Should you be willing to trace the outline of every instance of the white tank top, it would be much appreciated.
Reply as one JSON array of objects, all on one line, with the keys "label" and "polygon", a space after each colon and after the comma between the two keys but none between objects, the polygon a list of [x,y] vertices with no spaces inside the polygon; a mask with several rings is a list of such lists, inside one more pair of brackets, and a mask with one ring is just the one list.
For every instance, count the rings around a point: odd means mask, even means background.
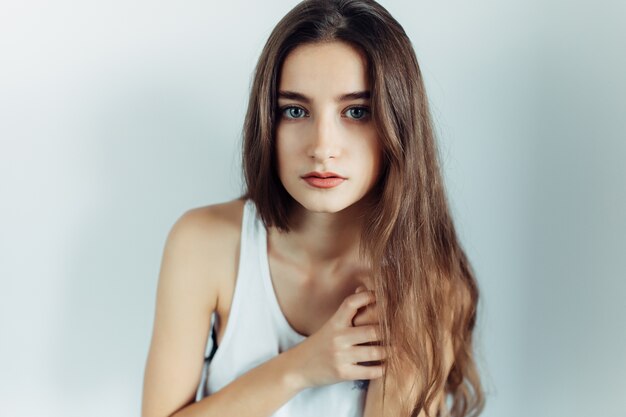
[{"label": "white tank top", "polygon": [[[251,200],[246,200],[243,211],[239,264],[234,293],[228,322],[221,345],[217,347],[214,325],[219,319],[214,312],[211,318],[211,330],[207,343],[205,361],[200,384],[196,394],[196,402],[219,390],[248,371],[256,367],[306,339],[291,327],[282,312],[276,297],[270,275],[267,251],[267,232]],[[305,389],[292,398],[275,412],[271,417],[317,417],[322,416],[345,417],[362,417],[368,380],[356,380]]]}]

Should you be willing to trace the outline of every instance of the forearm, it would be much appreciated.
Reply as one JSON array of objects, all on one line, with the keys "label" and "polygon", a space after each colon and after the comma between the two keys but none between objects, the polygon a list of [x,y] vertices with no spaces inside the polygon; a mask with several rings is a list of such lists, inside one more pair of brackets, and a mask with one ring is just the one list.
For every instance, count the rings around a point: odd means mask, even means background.
[{"label": "forearm", "polygon": [[170,417],[220,417],[227,416],[250,417],[269,417],[284,404],[301,391],[304,387],[301,380],[294,372],[294,359],[293,352],[288,350],[242,375],[238,378],[218,391],[180,410]]}]

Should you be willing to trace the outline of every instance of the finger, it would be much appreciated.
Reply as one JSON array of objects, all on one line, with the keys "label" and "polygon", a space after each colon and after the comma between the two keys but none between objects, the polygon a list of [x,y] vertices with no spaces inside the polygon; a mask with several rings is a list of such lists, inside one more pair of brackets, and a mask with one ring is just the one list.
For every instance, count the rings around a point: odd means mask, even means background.
[{"label": "finger", "polygon": [[345,338],[345,343],[350,346],[358,345],[365,343],[377,342],[381,341],[381,333],[380,329],[378,325],[366,325],[352,328],[347,330]]},{"label": "finger", "polygon": [[[362,307],[360,308],[359,308],[356,315],[355,315],[351,321],[351,325],[354,326],[363,324],[363,320],[361,319],[359,323],[357,325],[356,318],[365,311],[367,307]],[[367,291],[367,287],[363,286],[365,285],[360,285],[356,288],[355,293],[357,293],[357,294],[364,291]]]},{"label": "finger", "polygon": [[368,380],[381,378],[384,374],[386,365],[384,363],[380,365],[350,365],[350,371],[352,376],[353,374],[353,379],[365,380],[366,379]]},{"label": "finger", "polygon": [[367,290],[367,288],[365,286],[361,285],[356,288],[355,293],[359,293]]},{"label": "finger", "polygon": [[387,357],[386,351],[384,347],[380,346],[354,346],[350,351],[350,355],[353,363],[363,362],[367,362],[380,361],[386,359]]},{"label": "finger", "polygon": [[379,322],[378,315],[378,309],[376,303],[373,303],[363,308],[359,309],[356,316],[353,318],[352,322],[354,326],[360,326],[370,324],[375,324]]},{"label": "finger", "polygon": [[375,301],[375,294],[371,291],[364,291],[362,292],[356,293],[346,297],[338,310],[338,319],[339,323],[345,326],[352,326],[352,320],[357,313],[359,308],[366,306]]}]

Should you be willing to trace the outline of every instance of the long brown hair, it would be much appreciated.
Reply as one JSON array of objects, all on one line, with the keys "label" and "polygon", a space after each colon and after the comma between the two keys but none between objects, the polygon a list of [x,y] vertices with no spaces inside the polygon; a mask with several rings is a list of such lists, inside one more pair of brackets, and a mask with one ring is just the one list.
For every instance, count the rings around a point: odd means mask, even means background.
[{"label": "long brown hair", "polygon": [[[382,386],[386,386],[388,371],[398,375],[410,368],[416,376],[416,398],[412,398],[407,415],[417,416],[422,409],[428,410],[439,390],[444,389],[450,415],[455,417],[476,416],[484,409],[484,399],[473,351],[472,336],[475,325],[479,291],[470,265],[457,237],[446,198],[423,80],[412,45],[402,26],[379,4],[371,0],[307,0],[298,4],[274,28],[262,52],[255,70],[243,131],[243,165],[246,191],[241,198],[250,198],[255,204],[266,227],[274,226],[283,231],[290,230],[290,210],[295,202],[282,185],[277,172],[275,137],[278,81],[282,65],[288,53],[299,45],[340,40],[356,48],[366,56],[372,101],[371,112],[383,149],[382,174],[373,191],[378,197],[369,201],[361,237],[362,255],[371,260],[374,288],[380,313],[382,343],[388,351],[387,369]],[[444,365],[443,356],[446,333],[450,335],[454,352],[454,361],[449,373]]]}]

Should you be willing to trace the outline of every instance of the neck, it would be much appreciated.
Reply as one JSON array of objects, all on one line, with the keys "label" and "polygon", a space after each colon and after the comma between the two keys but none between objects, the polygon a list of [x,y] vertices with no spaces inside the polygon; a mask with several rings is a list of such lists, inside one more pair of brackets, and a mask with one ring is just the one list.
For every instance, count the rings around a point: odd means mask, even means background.
[{"label": "neck", "polygon": [[287,233],[281,232],[272,227],[270,231],[270,239],[277,250],[290,257],[291,261],[314,274],[337,271],[345,265],[359,263],[359,257],[360,237],[362,225],[362,210],[355,204],[337,213],[321,213],[311,212],[299,205],[295,206],[292,216],[291,230]]}]

